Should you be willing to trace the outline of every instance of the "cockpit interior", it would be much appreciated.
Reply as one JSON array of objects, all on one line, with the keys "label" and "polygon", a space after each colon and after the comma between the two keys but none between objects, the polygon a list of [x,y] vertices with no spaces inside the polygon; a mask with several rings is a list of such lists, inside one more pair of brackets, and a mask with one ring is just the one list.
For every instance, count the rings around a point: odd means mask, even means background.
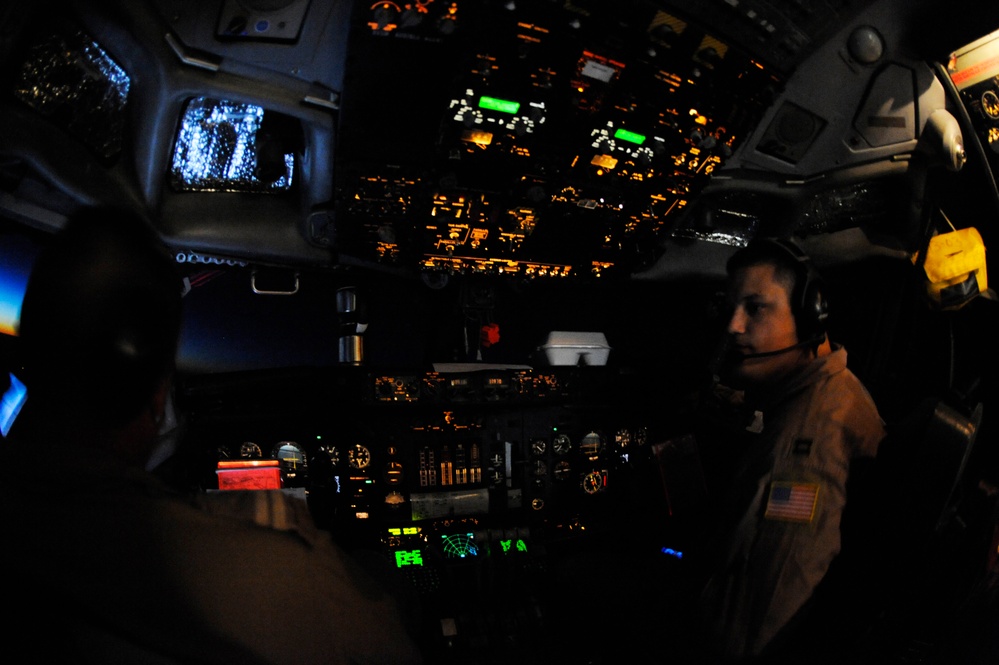
[{"label": "cockpit interior", "polygon": [[[971,0],[204,0],[34,1],[0,6],[0,354],[9,395],[17,386],[18,310],[34,258],[79,206],[118,204],[149,218],[184,278],[184,317],[168,426],[151,469],[179,486],[206,492],[274,488],[304,500],[317,524],[348,550],[375,553],[419,610],[421,645],[428,663],[624,663],[632,636],[656,631],[625,591],[683,574],[684,552],[709,490],[690,430],[721,334],[720,301],[727,257],[758,235],[794,238],[823,273],[829,292],[831,328],[891,429],[930,398],[946,406],[966,438],[922,485],[944,488],[925,510],[940,518],[934,529],[897,544],[893,555],[917,569],[877,625],[878,663],[984,663],[998,653],[995,611],[967,611],[973,590],[999,587],[999,440],[991,421],[998,364],[999,303],[987,284],[988,249],[999,232],[999,5]],[[968,260],[930,263],[931,238],[958,242]]]}]

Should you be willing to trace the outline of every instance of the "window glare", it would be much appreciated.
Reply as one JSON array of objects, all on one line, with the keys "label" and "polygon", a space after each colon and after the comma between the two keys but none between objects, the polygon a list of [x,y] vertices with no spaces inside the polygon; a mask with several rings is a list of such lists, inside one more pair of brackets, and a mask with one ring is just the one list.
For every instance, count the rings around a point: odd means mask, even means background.
[{"label": "window glare", "polygon": [[173,187],[186,191],[222,191],[267,192],[287,191],[291,187],[294,168],[294,154],[284,154],[284,174],[272,182],[259,180],[258,136],[265,114],[264,108],[256,105],[200,98],[195,98],[189,103],[182,119],[174,149],[171,174]]}]

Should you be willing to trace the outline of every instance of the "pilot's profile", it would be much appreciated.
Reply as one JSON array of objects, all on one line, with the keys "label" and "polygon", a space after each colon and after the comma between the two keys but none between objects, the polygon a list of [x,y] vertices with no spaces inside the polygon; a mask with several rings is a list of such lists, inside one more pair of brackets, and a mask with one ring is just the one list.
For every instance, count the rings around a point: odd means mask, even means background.
[{"label": "pilot's profile", "polygon": [[887,431],[870,394],[847,365],[847,350],[829,339],[827,328],[828,311],[823,284],[811,262],[795,243],[778,239],[759,239],[734,254],[727,263],[729,316],[726,321],[727,351],[719,369],[721,382],[736,391],[747,416],[727,449],[735,456],[732,476],[726,480],[724,507],[712,555],[714,562],[699,602],[708,644],[719,656],[739,660],[768,654],[783,644],[794,618],[800,616],[841,547],[841,524],[851,467],[857,460],[873,458]]}]

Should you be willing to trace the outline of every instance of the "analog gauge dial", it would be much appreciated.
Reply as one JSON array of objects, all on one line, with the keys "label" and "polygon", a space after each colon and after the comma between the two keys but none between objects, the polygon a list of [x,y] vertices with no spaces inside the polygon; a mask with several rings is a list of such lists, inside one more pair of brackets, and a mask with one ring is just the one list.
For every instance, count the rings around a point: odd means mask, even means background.
[{"label": "analog gauge dial", "polygon": [[535,439],[531,441],[531,453],[536,456],[543,456],[547,449],[547,442],[542,439]]},{"label": "analog gauge dial", "polygon": [[541,478],[547,476],[548,472],[548,467],[546,462],[542,460],[537,460],[533,463],[532,470],[532,475],[536,477]]},{"label": "analog gauge dial", "polygon": [[531,506],[533,510],[542,510],[545,505],[544,499],[540,498],[534,498],[531,502]]},{"label": "analog gauge dial", "polygon": [[553,474],[556,480],[564,480],[569,477],[571,470],[571,466],[569,462],[565,460],[561,460],[554,466]]},{"label": "analog gauge dial", "polygon": [[595,457],[601,454],[604,448],[604,442],[603,438],[598,432],[592,431],[582,438],[579,446],[581,454],[589,458]]},{"label": "analog gauge dial", "polygon": [[982,109],[986,116],[994,120],[999,119],[999,96],[995,91],[989,90],[982,93],[981,101]]},{"label": "analog gauge dial", "polygon": [[347,453],[349,467],[356,469],[365,469],[371,464],[371,454],[369,449],[365,446],[361,444],[355,444]]},{"label": "analog gauge dial", "polygon": [[303,470],[307,466],[306,455],[300,445],[292,441],[282,441],[277,444],[272,451],[272,457],[279,460],[284,468],[292,470]]},{"label": "analog gauge dial", "polygon": [[617,431],[615,435],[615,443],[619,449],[623,449],[628,448],[632,442],[632,435],[629,429],[623,428]]},{"label": "analog gauge dial", "polygon": [[247,441],[241,444],[239,456],[242,458],[250,459],[255,458],[263,458],[262,448],[256,443]]},{"label": "analog gauge dial", "polygon": [[571,449],[571,439],[567,434],[561,433],[554,437],[553,442],[553,449],[556,454],[561,455],[567,454]]},{"label": "analog gauge dial", "polygon": [[319,452],[324,453],[329,459],[331,463],[335,466],[339,463],[339,452],[335,445],[324,444],[319,447]]},{"label": "analog gauge dial", "polygon": [[604,487],[604,478],[602,473],[598,471],[593,471],[584,475],[582,482],[582,488],[585,493],[590,494],[595,494],[601,492]]}]

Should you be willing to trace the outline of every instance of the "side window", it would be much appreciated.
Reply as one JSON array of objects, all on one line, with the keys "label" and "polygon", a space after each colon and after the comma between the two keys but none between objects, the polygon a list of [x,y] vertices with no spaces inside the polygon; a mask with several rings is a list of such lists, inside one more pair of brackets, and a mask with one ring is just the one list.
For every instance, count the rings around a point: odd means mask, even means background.
[{"label": "side window", "polygon": [[171,185],[177,191],[276,193],[290,190],[293,184],[295,155],[301,141],[301,128],[297,121],[281,114],[270,112],[257,105],[199,97],[190,100],[185,109],[174,145],[170,176]]},{"label": "side window", "polygon": [[14,96],[72,134],[103,159],[112,160],[121,152],[126,106],[131,82],[127,73],[95,41],[82,31],[71,34],[49,34],[35,41],[29,49],[14,79]]}]

